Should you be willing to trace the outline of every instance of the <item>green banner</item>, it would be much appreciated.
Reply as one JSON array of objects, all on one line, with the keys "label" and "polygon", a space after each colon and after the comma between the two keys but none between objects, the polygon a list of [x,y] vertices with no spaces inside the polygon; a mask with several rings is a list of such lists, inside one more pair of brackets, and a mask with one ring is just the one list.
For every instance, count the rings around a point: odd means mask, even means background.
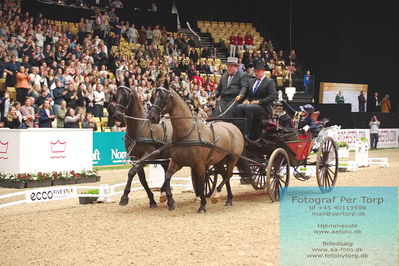
[{"label": "green banner", "polygon": [[93,166],[116,165],[125,164],[127,163],[126,152],[123,138],[125,134],[124,132],[94,132],[93,137]]}]

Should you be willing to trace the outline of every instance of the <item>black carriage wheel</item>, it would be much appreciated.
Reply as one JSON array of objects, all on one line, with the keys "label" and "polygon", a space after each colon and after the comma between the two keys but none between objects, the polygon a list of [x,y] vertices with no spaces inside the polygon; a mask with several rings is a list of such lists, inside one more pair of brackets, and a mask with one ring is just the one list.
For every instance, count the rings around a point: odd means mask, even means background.
[{"label": "black carriage wheel", "polygon": [[289,157],[286,151],[281,148],[277,148],[272,154],[268,162],[267,169],[267,177],[266,182],[269,195],[272,201],[280,201],[284,197],[289,184],[290,172],[290,166]]},{"label": "black carriage wheel", "polygon": [[330,192],[334,187],[337,179],[338,171],[338,156],[337,147],[335,141],[330,137],[325,137],[321,143],[317,154],[316,169],[316,174],[318,185],[322,193]]},{"label": "black carriage wheel", "polygon": [[251,180],[251,184],[255,190],[265,189],[266,187],[266,175],[265,166],[262,164],[258,165],[252,164],[254,165],[250,165]]},{"label": "black carriage wheel", "polygon": [[207,198],[209,198],[213,193],[215,189],[217,184],[217,180],[218,174],[215,169],[214,166],[211,166],[206,172],[206,180],[204,188],[204,193]]}]

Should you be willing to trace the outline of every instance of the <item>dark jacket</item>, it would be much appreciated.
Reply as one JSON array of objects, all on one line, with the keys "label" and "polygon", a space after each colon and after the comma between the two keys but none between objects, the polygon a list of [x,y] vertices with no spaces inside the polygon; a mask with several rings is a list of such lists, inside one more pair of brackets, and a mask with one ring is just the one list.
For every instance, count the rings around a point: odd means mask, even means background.
[{"label": "dark jacket", "polygon": [[4,122],[4,127],[12,129],[17,129],[21,127],[21,124],[19,118],[16,118],[11,121],[8,121],[6,118]]},{"label": "dark jacket", "polygon": [[275,80],[264,77],[260,84],[258,86],[256,90],[257,91],[253,91],[253,88],[257,80],[256,78],[251,80],[249,83],[248,90],[246,97],[249,101],[258,100],[260,105],[266,109],[270,114],[271,112],[271,106],[274,101],[277,100],[277,96]]},{"label": "dark jacket", "polygon": [[[55,118],[50,118],[45,110],[46,109],[41,109],[38,111],[39,117],[39,127],[42,128],[51,128],[52,126],[52,122],[54,119]],[[53,109],[50,108],[49,110],[50,112],[50,116],[53,115],[54,115],[54,113]]]},{"label": "dark jacket", "polygon": [[61,87],[56,87],[53,91],[54,100],[54,104],[56,104],[60,105],[62,100],[65,100],[63,93],[65,90],[65,88]]},{"label": "dark jacket", "polygon": [[[228,80],[229,76],[227,72],[223,74],[217,87],[215,90],[215,96],[220,96],[218,103],[212,114],[213,117],[216,117],[226,111],[235,99],[236,96],[241,95],[245,97],[248,87],[248,80],[247,75],[243,72],[237,71],[230,82],[228,87]],[[222,118],[230,118],[234,117],[233,113],[235,107],[232,107]]]}]

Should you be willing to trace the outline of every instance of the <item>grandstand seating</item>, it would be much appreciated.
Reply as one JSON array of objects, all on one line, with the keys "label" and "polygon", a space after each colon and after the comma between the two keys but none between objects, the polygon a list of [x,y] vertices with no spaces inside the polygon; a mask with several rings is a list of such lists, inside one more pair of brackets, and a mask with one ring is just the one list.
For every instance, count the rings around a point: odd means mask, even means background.
[{"label": "grandstand seating", "polygon": [[[201,33],[209,33],[213,39],[214,43],[219,43],[223,41],[226,48],[228,48],[230,43],[229,39],[232,34],[237,33],[241,33],[242,36],[245,36],[247,32],[250,32],[254,39],[253,49],[259,49],[260,45],[262,44],[264,40],[256,30],[256,28],[251,24],[253,23],[235,22],[211,21],[207,21],[197,20],[197,26]],[[240,58],[242,55],[240,53]]]}]

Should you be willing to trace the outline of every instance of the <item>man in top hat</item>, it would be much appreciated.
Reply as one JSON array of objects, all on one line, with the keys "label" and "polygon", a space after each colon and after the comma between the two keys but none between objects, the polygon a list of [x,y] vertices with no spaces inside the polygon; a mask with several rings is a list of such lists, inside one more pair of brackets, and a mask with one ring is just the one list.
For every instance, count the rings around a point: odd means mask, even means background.
[{"label": "man in top hat", "polygon": [[247,92],[248,84],[248,79],[245,73],[238,70],[238,58],[234,57],[228,57],[226,65],[227,65],[227,71],[223,74],[217,87],[214,95],[219,98],[217,105],[212,114],[212,117],[217,117],[222,114],[223,114],[222,118],[233,118],[233,112],[238,102],[244,99]]},{"label": "man in top hat", "polygon": [[246,118],[246,125],[243,129],[243,133],[252,140],[256,140],[259,136],[260,127],[261,123],[261,117],[267,116],[272,114],[272,110],[271,106],[273,101],[277,100],[276,84],[275,84],[274,80],[267,78],[265,74],[265,67],[263,62],[258,62],[255,67],[255,74],[256,78],[249,81],[248,91],[246,95],[246,99],[242,102],[244,103],[238,105],[235,110],[235,117]]}]

